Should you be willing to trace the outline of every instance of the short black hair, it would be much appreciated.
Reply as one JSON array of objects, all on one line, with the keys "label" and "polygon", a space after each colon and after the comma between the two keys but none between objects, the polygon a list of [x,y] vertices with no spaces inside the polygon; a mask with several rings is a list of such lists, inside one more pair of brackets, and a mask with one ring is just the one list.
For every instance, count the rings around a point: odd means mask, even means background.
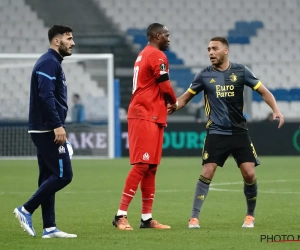
[{"label": "short black hair", "polygon": [[160,30],[163,29],[164,25],[159,23],[152,23],[152,24],[148,26],[147,31],[147,38],[148,40],[155,36],[155,34],[159,33]]},{"label": "short black hair", "polygon": [[53,27],[49,29],[48,34],[48,38],[50,43],[54,37],[60,34],[62,35],[62,34],[66,33],[71,32],[73,31],[71,27],[60,25],[54,25]]},{"label": "short black hair", "polygon": [[79,94],[75,93],[74,95],[73,93],[73,97],[78,98],[76,99],[80,99],[80,98]]},{"label": "short black hair", "polygon": [[229,48],[229,44],[228,40],[224,37],[220,37],[219,36],[211,38],[210,42],[211,41],[217,41],[221,42],[221,43]]}]

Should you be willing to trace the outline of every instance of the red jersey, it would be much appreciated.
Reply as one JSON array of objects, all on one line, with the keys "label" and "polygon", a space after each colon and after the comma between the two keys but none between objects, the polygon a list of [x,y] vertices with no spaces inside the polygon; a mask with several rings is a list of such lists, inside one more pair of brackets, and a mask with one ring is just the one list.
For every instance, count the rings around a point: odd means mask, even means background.
[{"label": "red jersey", "polygon": [[166,123],[167,118],[166,95],[167,93],[171,97],[171,104],[176,103],[176,98],[173,89],[169,88],[168,92],[163,92],[158,84],[163,84],[165,81],[169,81],[169,74],[168,61],[166,56],[163,52],[152,46],[148,45],[141,51],[136,60],[134,66],[132,95],[128,111],[127,118],[142,119],[157,123],[161,123],[164,127]]}]

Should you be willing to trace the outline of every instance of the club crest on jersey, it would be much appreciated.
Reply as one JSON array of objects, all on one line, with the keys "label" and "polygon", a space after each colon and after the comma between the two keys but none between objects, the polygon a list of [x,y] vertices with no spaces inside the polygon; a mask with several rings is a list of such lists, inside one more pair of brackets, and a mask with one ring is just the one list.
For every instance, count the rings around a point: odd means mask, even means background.
[{"label": "club crest on jersey", "polygon": [[145,161],[149,161],[150,156],[149,155],[147,152],[143,155],[142,159]]},{"label": "club crest on jersey", "polygon": [[160,70],[162,71],[166,71],[166,64],[162,63],[161,65],[160,63]]},{"label": "club crest on jersey", "polygon": [[231,76],[230,75],[230,79],[232,82],[236,82],[237,81],[237,77],[233,72]]},{"label": "club crest on jersey", "polygon": [[204,160],[208,159],[209,155],[206,151],[205,151],[203,155],[203,160]]},{"label": "club crest on jersey", "polygon": [[59,154],[62,154],[66,152],[64,146],[61,146],[58,148]]}]

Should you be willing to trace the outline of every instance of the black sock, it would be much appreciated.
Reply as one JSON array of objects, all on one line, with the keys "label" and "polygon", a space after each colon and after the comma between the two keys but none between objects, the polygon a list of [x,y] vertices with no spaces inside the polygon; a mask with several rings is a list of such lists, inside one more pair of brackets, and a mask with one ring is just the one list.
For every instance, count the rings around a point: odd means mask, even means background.
[{"label": "black sock", "polygon": [[257,181],[256,178],[254,182],[249,184],[244,181],[244,193],[246,198],[247,206],[247,215],[255,216],[254,215],[254,211],[256,206],[257,194]]}]

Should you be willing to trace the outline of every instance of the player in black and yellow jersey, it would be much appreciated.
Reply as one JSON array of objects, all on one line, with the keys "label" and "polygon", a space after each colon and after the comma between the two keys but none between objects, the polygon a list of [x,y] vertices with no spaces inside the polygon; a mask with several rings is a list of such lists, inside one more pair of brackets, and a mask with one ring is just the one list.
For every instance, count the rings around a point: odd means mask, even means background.
[{"label": "player in black and yellow jersey", "polygon": [[246,197],[247,207],[246,217],[242,227],[254,227],[254,212],[256,204],[257,192],[257,182],[255,172],[255,166],[260,164],[254,147],[249,136],[246,120],[243,114],[243,108],[244,102],[243,98],[245,85],[258,92],[273,111],[273,119],[279,118],[279,128],[283,125],[284,119],[278,108],[275,98],[265,86],[255,76],[245,65],[233,63],[228,60],[229,44],[226,38],[222,37],[215,37],[210,40],[208,48],[208,54],[212,65],[207,67],[197,74],[186,92],[178,98],[178,106],[176,110],[169,105],[168,110],[169,114],[184,107],[193,97],[204,90],[205,104],[205,109],[208,120],[206,127],[207,129],[207,134],[202,154],[203,162],[203,167],[202,172],[196,186],[192,211],[188,227],[191,228],[200,228],[199,223],[199,216],[202,205],[208,193],[209,187],[217,166],[222,167],[230,154],[233,156],[240,170],[244,180],[244,193]]}]

